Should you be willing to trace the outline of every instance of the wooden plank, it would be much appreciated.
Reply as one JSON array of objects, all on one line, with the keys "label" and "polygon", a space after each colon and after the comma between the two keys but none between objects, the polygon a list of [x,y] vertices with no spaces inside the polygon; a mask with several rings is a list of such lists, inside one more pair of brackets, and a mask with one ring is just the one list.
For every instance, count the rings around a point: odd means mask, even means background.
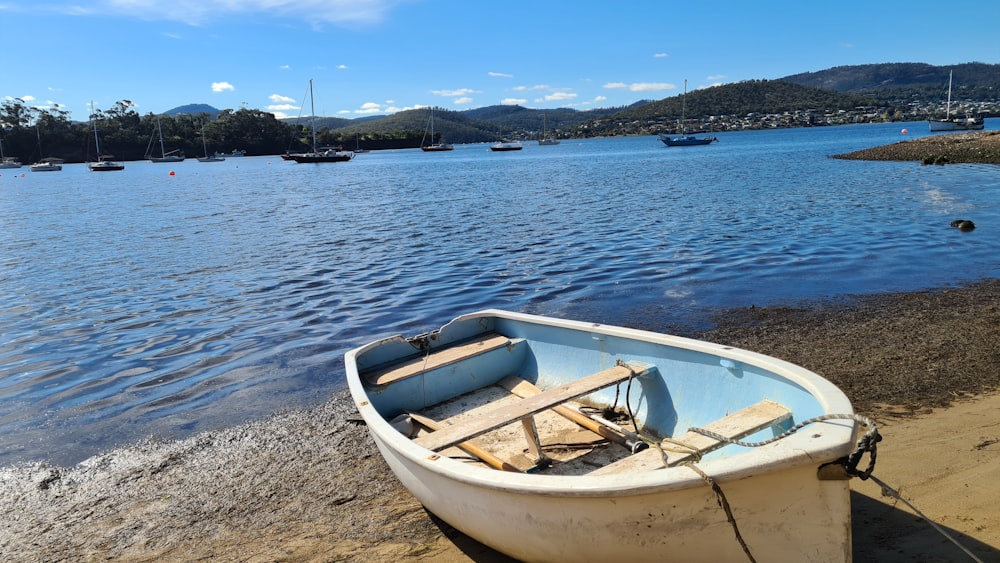
[{"label": "wooden plank", "polygon": [[[507,462],[490,452],[476,440],[469,440],[457,444],[457,447],[469,454],[479,459],[490,466],[503,471],[514,472],[522,472],[517,467]],[[440,422],[425,416],[414,413],[408,413],[412,420],[416,423],[431,431],[435,431],[444,427]]]},{"label": "wooden plank", "polygon": [[[739,439],[792,418],[792,413],[788,408],[778,403],[766,399],[702,427],[731,439]],[[667,459],[667,466],[672,466],[717,449],[726,443],[689,430],[676,440],[698,451],[694,452],[679,445],[664,441],[663,446]],[[658,469],[664,467],[663,456],[658,448],[650,448],[591,472],[588,475],[609,475]]]},{"label": "wooden plank", "polygon": [[413,442],[433,451],[439,451],[501,427],[559,404],[627,380],[632,376],[639,377],[651,368],[644,364],[631,367],[623,364],[548,390],[513,404],[501,406],[480,415],[417,438]]},{"label": "wooden plank", "polygon": [[[558,405],[551,408],[554,412],[608,440],[626,447],[630,452],[634,453],[646,448],[647,444],[641,440],[639,436],[632,432],[603,420],[596,420],[571,405]],[[531,383],[517,376],[509,376],[498,382],[499,386],[522,398],[533,396],[543,392]]]},{"label": "wooden plank", "polygon": [[376,369],[364,374],[365,381],[374,385],[384,385],[418,375],[423,372],[441,367],[505,346],[510,342],[508,337],[495,333],[488,333],[470,341],[433,351],[427,355],[412,358],[381,368]]}]

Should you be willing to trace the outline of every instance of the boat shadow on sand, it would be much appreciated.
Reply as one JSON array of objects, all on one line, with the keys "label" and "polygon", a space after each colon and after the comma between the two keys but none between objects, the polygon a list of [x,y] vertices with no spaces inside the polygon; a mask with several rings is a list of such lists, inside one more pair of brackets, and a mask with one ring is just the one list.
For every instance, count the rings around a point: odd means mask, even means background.
[{"label": "boat shadow on sand", "polygon": [[[957,546],[935,530],[928,522],[904,508],[876,500],[852,490],[851,494],[852,512],[853,561],[878,561],[882,563],[908,563],[916,560],[925,561],[957,561],[972,560]],[[465,535],[425,509],[427,516],[463,555],[478,563],[511,563],[515,560]],[[1000,561],[1000,550],[962,533],[937,523],[956,541],[983,561]]]}]

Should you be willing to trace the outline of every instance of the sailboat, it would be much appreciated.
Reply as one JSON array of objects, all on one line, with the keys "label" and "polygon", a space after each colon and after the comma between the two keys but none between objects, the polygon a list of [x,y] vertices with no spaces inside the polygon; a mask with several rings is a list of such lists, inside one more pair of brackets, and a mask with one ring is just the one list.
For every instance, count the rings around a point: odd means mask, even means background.
[{"label": "sailboat", "polygon": [[[37,162],[30,165],[31,172],[50,171],[61,171],[63,159],[53,158],[42,158]],[[38,144],[39,155],[42,155],[42,150],[40,136],[40,132],[38,127],[36,124],[36,133]]]},{"label": "sailboat", "polygon": [[368,149],[362,149],[360,146],[360,134],[356,132],[356,147],[354,151],[352,151],[356,154],[362,154],[370,152],[370,150]]},{"label": "sailboat", "polygon": [[309,87],[311,110],[312,148],[311,152],[303,153],[294,153],[290,155],[291,159],[298,163],[317,163],[350,161],[354,157],[354,152],[343,151],[341,147],[317,147],[316,142],[315,114],[313,92],[313,81],[309,80]]},{"label": "sailboat", "polygon": [[427,130],[425,130],[424,139],[422,139],[421,150],[425,152],[440,152],[453,150],[453,145],[443,142],[443,141],[435,143],[434,141],[435,137],[434,128],[434,107],[430,108],[429,127],[431,144],[427,145],[423,144],[427,136]]},{"label": "sailboat", "polygon": [[217,153],[211,156],[207,152],[207,146],[205,138],[205,132],[204,123],[202,123],[202,134],[203,148],[204,156],[196,158],[200,162],[220,162],[225,161],[224,157],[218,155]]},{"label": "sailboat", "polygon": [[560,140],[553,138],[546,138],[545,134],[546,130],[546,116],[543,112],[543,126],[541,138],[538,140],[538,144],[544,146],[558,145],[560,142]]},{"label": "sailboat", "polygon": [[686,120],[686,103],[687,81],[685,78],[684,87],[684,94],[682,98],[682,116],[681,120],[682,134],[681,136],[672,137],[668,135],[660,135],[659,139],[667,146],[693,146],[706,145],[719,140],[715,137],[697,137],[686,133],[685,118]]},{"label": "sailboat", "polygon": [[952,88],[952,73],[950,70],[949,75],[948,91],[946,107],[946,115],[945,119],[933,120],[928,120],[929,126],[929,131],[934,132],[968,130],[980,130],[984,129],[984,119],[970,116],[963,118],[952,118],[950,109]]},{"label": "sailboat", "polygon": [[95,162],[88,162],[87,164],[90,171],[115,171],[124,170],[124,163],[113,161],[113,155],[106,155],[102,154],[100,149],[98,132],[96,122],[93,117],[94,113],[93,103],[91,103],[91,121],[93,125],[95,140],[95,146],[98,160]]},{"label": "sailboat", "polygon": [[[156,132],[159,138],[159,142],[161,149],[161,156],[157,157],[152,156],[149,152],[149,147],[147,147],[147,158],[152,162],[164,163],[181,162],[185,159],[183,153],[178,150],[169,151],[169,153],[165,151],[160,120],[157,116],[157,128]],[[151,137],[150,143],[152,143],[152,139]]]},{"label": "sailboat", "polygon": [[3,153],[2,143],[2,139],[0,139],[0,169],[14,169],[19,168],[23,165],[17,158],[13,157],[6,157]]}]

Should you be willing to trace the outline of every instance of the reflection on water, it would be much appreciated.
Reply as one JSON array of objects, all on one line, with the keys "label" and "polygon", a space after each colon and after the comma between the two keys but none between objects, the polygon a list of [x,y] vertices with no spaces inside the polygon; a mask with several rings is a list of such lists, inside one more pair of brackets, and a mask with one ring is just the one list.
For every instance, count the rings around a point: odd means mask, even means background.
[{"label": "reflection on water", "polygon": [[[152,435],[173,437],[323,400],[342,383],[342,354],[351,347],[390,334],[431,330],[459,313],[493,307],[627,325],[653,311],[672,326],[700,326],[716,308],[938,286],[998,275],[997,229],[1000,176],[994,166],[923,167],[915,164],[839,161],[827,156],[901,140],[898,124],[724,134],[709,147],[666,148],[653,137],[576,141],[504,154],[490,153],[485,145],[457,147],[451,154],[391,151],[360,155],[351,163],[303,166],[266,157],[231,159],[223,163],[132,164],[120,175],[91,174],[81,165],[67,165],[62,173],[0,175],[0,288],[0,463],[43,458],[69,464],[113,445]],[[957,217],[975,220],[977,231],[962,234],[947,225]]]}]

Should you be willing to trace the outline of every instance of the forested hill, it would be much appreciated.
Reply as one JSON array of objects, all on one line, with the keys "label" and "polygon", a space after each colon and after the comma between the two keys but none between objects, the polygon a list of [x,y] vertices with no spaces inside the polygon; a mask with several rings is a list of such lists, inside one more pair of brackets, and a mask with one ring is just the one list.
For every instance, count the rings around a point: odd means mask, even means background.
[{"label": "forested hill", "polygon": [[927,98],[939,98],[942,91],[946,91],[950,73],[953,73],[953,91],[957,97],[979,101],[994,100],[1000,95],[1000,64],[989,64],[976,62],[955,65],[935,66],[923,63],[888,63],[834,67],[826,70],[796,74],[784,77],[781,81],[838,92],[870,95],[880,100],[889,100],[895,98],[916,98],[922,102]]},{"label": "forested hill", "polygon": [[683,97],[679,95],[629,109],[615,115],[616,119],[650,120],[665,117],[680,117],[683,109],[687,117],[715,115],[744,115],[752,113],[778,113],[811,109],[834,110],[849,110],[861,106],[873,105],[875,101],[870,97],[853,94],[845,94],[813,87],[809,87],[782,81],[754,80],[690,91]]}]

